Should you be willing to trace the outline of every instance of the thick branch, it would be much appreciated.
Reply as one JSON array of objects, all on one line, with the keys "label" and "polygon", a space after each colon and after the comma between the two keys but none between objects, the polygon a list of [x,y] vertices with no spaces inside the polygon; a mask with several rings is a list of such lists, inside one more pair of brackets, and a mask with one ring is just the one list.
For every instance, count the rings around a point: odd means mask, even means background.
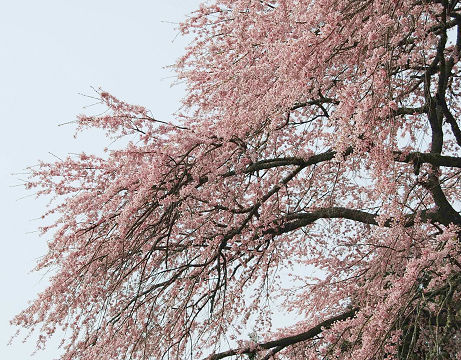
[{"label": "thick branch", "polygon": [[[243,171],[243,173],[248,174],[262,170],[285,166],[298,166],[305,167],[331,160],[334,158],[337,152],[333,150],[329,150],[319,154],[313,155],[306,159],[299,157],[284,157],[261,160],[248,165]],[[405,155],[400,151],[394,151],[394,160],[398,162],[418,164],[419,167],[422,163],[428,163],[435,166],[454,167],[461,168],[461,157],[445,156],[439,154],[429,153],[413,152]],[[208,176],[201,176],[197,188],[208,182]],[[353,147],[348,147],[342,156],[347,156],[353,153]],[[225,177],[230,177],[236,175],[236,171],[232,170],[222,175]]]},{"label": "thick branch", "polygon": [[[335,157],[336,151],[330,150],[323,153],[311,156],[306,159],[298,157],[289,157],[268,159],[259,161],[249,165],[244,171],[244,173],[251,173],[259,170],[263,170],[283,166],[295,165],[296,166],[308,166],[331,160]],[[394,151],[394,159],[396,162],[409,163],[428,163],[435,166],[454,167],[461,168],[461,157],[447,156],[431,153],[412,152],[408,154],[404,154],[400,151]],[[344,154],[344,156],[350,155],[353,151],[352,147],[349,147]],[[231,171],[224,176],[231,176],[235,175],[235,171]]]},{"label": "thick branch", "polygon": [[450,125],[453,133],[456,139],[457,143],[461,146],[461,131],[458,125],[456,120],[450,111],[444,98],[440,98],[439,101],[447,121]]},{"label": "thick branch", "polygon": [[461,216],[453,207],[449,202],[444,193],[440,185],[439,178],[431,173],[430,179],[426,185],[426,187],[431,193],[435,203],[437,205],[439,214],[443,214],[443,218],[445,222],[441,222],[446,225],[452,223],[457,225],[461,225]]},{"label": "thick branch", "polygon": [[461,157],[445,156],[433,153],[428,153],[414,152],[404,155],[399,151],[394,152],[395,157],[395,161],[400,162],[417,164],[428,163],[434,166],[453,167],[461,168]]},{"label": "thick branch", "polygon": [[[379,225],[377,219],[378,215],[369,213],[361,210],[353,209],[342,207],[331,207],[327,208],[323,208],[310,212],[306,212],[288,215],[284,220],[283,225],[276,229],[268,230],[268,233],[278,235],[295,230],[302,227],[309,225],[320,219],[333,219],[335,218],[351,220],[371,225]],[[448,219],[437,211],[424,210],[417,214],[409,214],[404,217],[403,224],[406,227],[410,227],[414,225],[415,219],[417,215],[422,222],[437,222],[445,225],[449,225]],[[398,219],[390,218],[385,221],[381,226],[388,227],[399,220]]]},{"label": "thick branch", "polygon": [[330,318],[318,324],[307,331],[299,334],[263,343],[257,344],[253,347],[236,348],[209,356],[206,360],[216,360],[240,354],[250,354],[255,352],[255,347],[257,350],[268,350],[277,347],[281,349],[294,344],[311,339],[320,334],[323,330],[328,329],[333,325],[333,323],[351,318],[358,312],[358,307],[338,315]]}]

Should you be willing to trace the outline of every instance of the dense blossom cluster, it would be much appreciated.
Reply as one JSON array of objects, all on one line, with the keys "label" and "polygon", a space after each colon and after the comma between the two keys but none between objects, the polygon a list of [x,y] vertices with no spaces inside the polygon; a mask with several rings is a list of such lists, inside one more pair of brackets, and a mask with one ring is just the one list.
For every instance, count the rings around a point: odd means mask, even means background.
[{"label": "dense blossom cluster", "polygon": [[[460,93],[461,7],[456,0],[271,0],[216,0],[202,6],[181,25],[181,32],[195,34],[195,40],[177,64],[178,77],[187,82],[186,110],[172,124],[156,121],[143,107],[129,105],[102,91],[98,95],[109,110],[102,116],[79,116],[79,128],[95,126],[114,136],[127,135],[134,139],[126,148],[109,152],[103,159],[85,154],[53,163],[44,163],[33,172],[28,187],[58,197],[50,212],[61,216],[45,233],[50,234],[49,251],[36,268],[55,271],[49,287],[13,321],[16,325],[41,332],[39,348],[58,326],[67,330],[62,359],[216,359],[237,356],[265,359],[461,359],[461,168]],[[301,321],[282,330],[271,329],[271,312],[297,312]],[[257,340],[248,340],[249,323],[256,328]],[[273,301],[285,305],[276,309]]]}]

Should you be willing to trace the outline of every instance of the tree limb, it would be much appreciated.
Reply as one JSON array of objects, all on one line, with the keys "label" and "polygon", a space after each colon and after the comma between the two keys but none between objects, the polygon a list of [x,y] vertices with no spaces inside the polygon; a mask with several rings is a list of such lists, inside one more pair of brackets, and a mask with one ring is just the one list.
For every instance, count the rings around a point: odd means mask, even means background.
[{"label": "tree limb", "polygon": [[335,322],[345,320],[353,317],[358,312],[359,308],[354,308],[339,315],[331,317],[302,333],[263,343],[258,343],[251,347],[236,348],[220,353],[210,355],[206,360],[217,360],[236,355],[243,354],[249,354],[259,350],[266,350],[278,347],[278,351],[284,348],[294,344],[314,338],[324,330],[330,328]]}]

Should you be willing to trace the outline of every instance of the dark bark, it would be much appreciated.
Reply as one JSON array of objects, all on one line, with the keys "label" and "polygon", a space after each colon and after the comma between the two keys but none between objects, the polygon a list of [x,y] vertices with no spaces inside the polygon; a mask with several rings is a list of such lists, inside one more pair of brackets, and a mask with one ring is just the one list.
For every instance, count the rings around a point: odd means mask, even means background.
[{"label": "dark bark", "polygon": [[206,360],[216,360],[240,354],[251,354],[255,352],[255,347],[259,351],[263,350],[276,349],[279,351],[288,346],[304,341],[312,339],[326,329],[330,328],[335,322],[345,320],[353,317],[358,312],[359,308],[354,308],[336,316],[327,319],[306,331],[302,333],[262,343],[258,343],[253,347],[236,348],[223,352],[210,355]]}]

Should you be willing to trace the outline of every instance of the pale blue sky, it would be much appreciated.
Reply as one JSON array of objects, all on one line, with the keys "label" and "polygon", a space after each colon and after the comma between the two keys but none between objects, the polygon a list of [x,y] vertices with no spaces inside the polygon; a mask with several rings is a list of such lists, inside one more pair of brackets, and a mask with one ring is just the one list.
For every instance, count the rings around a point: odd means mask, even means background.
[{"label": "pale blue sky", "polygon": [[[8,323],[46,283],[39,274],[29,274],[36,261],[46,251],[46,239],[33,232],[41,223],[34,218],[40,217],[46,202],[30,197],[27,191],[20,187],[23,169],[37,163],[38,159],[52,160],[52,153],[64,157],[68,152],[99,151],[109,142],[94,133],[73,140],[74,127],[57,125],[73,120],[77,114],[85,111],[82,107],[92,102],[77,93],[91,94],[91,86],[100,87],[127,101],[147,106],[159,119],[171,119],[171,113],[177,109],[184,90],[180,87],[170,88],[172,74],[161,67],[171,64],[183,51],[187,41],[177,36],[174,23],[179,21],[199,4],[199,0],[138,1],[90,0],[69,1],[57,0],[2,0],[0,4],[0,101],[1,141],[0,162],[1,174],[0,187],[2,203],[0,207],[2,231],[1,243],[2,255],[0,274],[2,293],[0,300],[0,360],[27,360],[34,349],[33,341],[25,344],[18,340],[7,348],[6,344],[13,330]],[[33,358],[39,360],[52,359],[58,356],[57,343],[52,341],[46,351],[37,353]]]}]

